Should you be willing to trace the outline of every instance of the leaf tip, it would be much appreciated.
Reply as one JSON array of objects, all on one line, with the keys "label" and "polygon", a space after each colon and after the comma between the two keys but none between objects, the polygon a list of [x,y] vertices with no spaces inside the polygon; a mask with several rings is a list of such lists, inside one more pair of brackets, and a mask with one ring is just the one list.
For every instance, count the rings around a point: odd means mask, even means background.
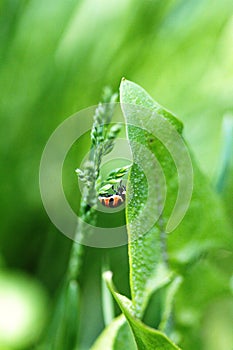
[{"label": "leaf tip", "polygon": [[106,282],[110,282],[112,279],[112,275],[114,274],[110,271],[106,271],[103,273],[103,277]]}]

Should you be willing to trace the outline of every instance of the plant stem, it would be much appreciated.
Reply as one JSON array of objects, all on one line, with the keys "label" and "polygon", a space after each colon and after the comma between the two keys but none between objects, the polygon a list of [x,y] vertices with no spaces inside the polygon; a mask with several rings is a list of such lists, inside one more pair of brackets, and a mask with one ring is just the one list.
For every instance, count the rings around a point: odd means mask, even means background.
[{"label": "plant stem", "polygon": [[113,144],[119,130],[118,130],[112,135],[111,130],[113,129],[108,130],[108,125],[112,119],[114,108],[114,104],[117,98],[117,94],[112,94],[110,90],[105,90],[103,101],[106,103],[104,105],[100,103],[96,109],[94,117],[94,121],[91,136],[92,141],[89,159],[86,165],[86,171],[88,174],[88,180],[90,180],[87,185],[84,186],[83,195],[81,202],[80,212],[79,215],[81,219],[76,229],[75,240],[72,247],[67,272],[67,281],[77,280],[81,271],[83,250],[82,239],[84,234],[85,234],[82,222],[87,222],[92,225],[95,225],[96,221],[96,214],[95,209],[97,205],[98,198],[97,193],[97,184],[100,179],[100,168],[103,156],[107,153],[105,148],[106,142],[111,136],[111,141]]}]

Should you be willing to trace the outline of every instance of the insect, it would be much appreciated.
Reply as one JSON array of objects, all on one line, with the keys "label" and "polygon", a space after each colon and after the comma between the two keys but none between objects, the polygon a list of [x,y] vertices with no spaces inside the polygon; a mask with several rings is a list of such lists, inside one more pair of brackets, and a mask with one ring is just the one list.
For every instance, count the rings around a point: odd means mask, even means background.
[{"label": "insect", "polygon": [[114,192],[114,194],[106,194],[102,195],[100,194],[98,198],[101,204],[104,206],[112,208],[115,208],[119,206],[125,202],[126,188],[126,186],[122,185],[122,180],[120,183],[120,186],[119,186],[116,191],[113,184],[112,189]]}]

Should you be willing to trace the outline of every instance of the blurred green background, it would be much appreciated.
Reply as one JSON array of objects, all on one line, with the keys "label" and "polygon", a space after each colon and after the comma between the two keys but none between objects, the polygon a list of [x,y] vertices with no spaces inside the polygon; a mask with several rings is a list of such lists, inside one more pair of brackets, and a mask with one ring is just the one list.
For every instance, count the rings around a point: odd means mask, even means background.
[{"label": "blurred green background", "polygon": [[[1,168],[0,191],[1,195],[0,246],[0,299],[8,298],[9,305],[15,305],[14,309],[0,308],[0,349],[31,349],[38,340],[46,327],[53,305],[52,301],[58,290],[67,265],[71,242],[56,230],[45,213],[39,193],[38,172],[41,154],[47,140],[55,128],[66,118],[81,109],[98,103],[104,86],[109,85],[117,92],[122,75],[143,86],[157,101],[171,110],[185,123],[184,133],[203,172],[215,183],[221,161],[223,137],[221,127],[224,114],[233,111],[233,2],[229,0],[159,0],[64,0],[1,0],[0,5],[0,100],[1,126],[0,130]],[[104,252],[100,249],[86,248],[83,269],[83,305],[81,311],[81,349],[88,349],[103,327],[100,306],[96,302],[100,296],[99,276],[101,259]],[[117,266],[116,280],[126,295],[128,294],[126,259],[126,247],[111,250],[111,267]],[[206,326],[206,349],[215,349]],[[95,306],[94,316],[90,319],[89,314]],[[225,195],[229,202],[229,190]],[[213,309],[211,314],[216,314],[217,310]]]}]

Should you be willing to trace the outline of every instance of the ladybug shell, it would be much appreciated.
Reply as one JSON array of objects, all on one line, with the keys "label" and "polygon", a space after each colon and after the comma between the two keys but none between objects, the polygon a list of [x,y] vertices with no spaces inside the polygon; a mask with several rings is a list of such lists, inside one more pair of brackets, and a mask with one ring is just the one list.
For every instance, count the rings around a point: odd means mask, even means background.
[{"label": "ladybug shell", "polygon": [[102,205],[107,207],[114,208],[119,206],[124,203],[125,197],[125,193],[120,194],[122,195],[116,194],[114,194],[110,196],[99,196],[99,200]]}]

